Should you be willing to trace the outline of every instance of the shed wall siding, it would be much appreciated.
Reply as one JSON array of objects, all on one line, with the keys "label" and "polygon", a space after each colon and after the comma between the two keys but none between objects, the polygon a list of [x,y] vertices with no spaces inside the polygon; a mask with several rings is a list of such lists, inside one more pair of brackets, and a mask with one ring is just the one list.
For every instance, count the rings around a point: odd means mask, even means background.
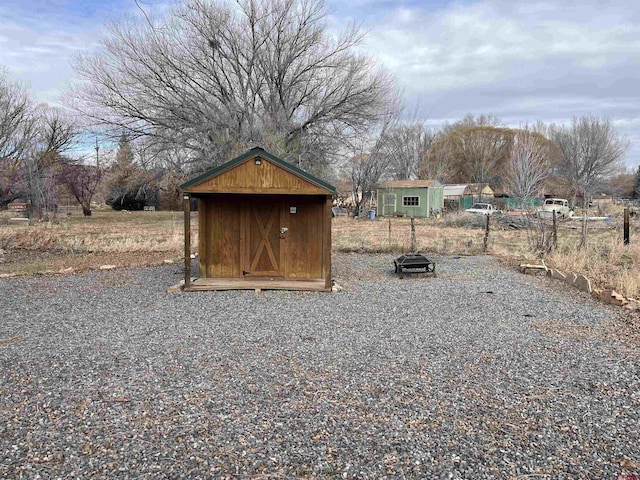
[{"label": "shed wall siding", "polygon": [[429,189],[429,209],[430,207],[429,214],[433,210],[434,212],[438,211],[442,212],[444,207],[444,195],[443,188],[434,187]]},{"label": "shed wall siding", "polygon": [[[401,188],[396,190],[397,193],[396,198],[396,211],[403,212],[408,216],[419,217],[424,217],[428,211],[428,205],[427,188]],[[419,206],[405,206],[403,203],[403,197],[419,197]]]},{"label": "shed wall siding", "polygon": [[253,157],[246,161],[214,177],[186,189],[191,193],[214,193],[279,194],[294,195],[298,194],[313,195],[327,195],[327,190],[308,182],[263,158],[260,165],[256,165]]},{"label": "shed wall siding", "polygon": [[[285,226],[289,229],[286,234],[285,249],[285,277],[293,279],[303,279],[322,278],[323,268],[323,233],[325,197],[320,198],[314,197],[309,198],[301,197],[296,197],[288,200],[284,207]],[[296,213],[291,213],[291,207],[296,207]]]},{"label": "shed wall siding", "polygon": [[242,249],[241,226],[242,210],[241,205],[235,198],[221,195],[199,199],[199,273],[201,277],[242,278]]},{"label": "shed wall siding", "polygon": [[[382,188],[377,190],[378,199],[383,199],[381,204],[379,200],[379,210],[381,215],[385,216],[392,215],[396,212],[403,212],[406,216],[423,217],[428,217],[431,210],[442,210],[443,206],[443,200],[442,187],[438,186],[424,188]],[[420,198],[420,205],[415,207],[403,205],[403,197],[416,196]],[[386,206],[386,199],[385,195],[396,195],[394,206]]]},{"label": "shed wall siding", "polygon": [[[285,279],[321,279],[330,274],[330,236],[326,235],[325,228],[330,228],[330,224],[325,221],[325,217],[330,218],[330,209],[327,211],[327,196],[259,196],[213,194],[199,197],[199,276],[205,278],[244,278],[243,271],[250,270],[247,257],[260,247],[259,229],[254,220],[251,205],[275,204],[279,207],[278,224],[271,226],[271,245],[275,248],[282,248],[282,255],[277,255],[283,262],[281,267],[282,275]],[[277,240],[278,231],[283,227],[287,229],[281,241]]]}]

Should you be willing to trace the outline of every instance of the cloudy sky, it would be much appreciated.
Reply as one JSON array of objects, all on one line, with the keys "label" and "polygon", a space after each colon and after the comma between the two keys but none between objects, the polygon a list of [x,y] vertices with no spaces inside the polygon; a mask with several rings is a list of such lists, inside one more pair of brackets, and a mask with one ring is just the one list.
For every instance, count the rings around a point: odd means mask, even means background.
[{"label": "cloudy sky", "polygon": [[[572,0],[520,2],[512,0],[460,1],[438,0],[328,0],[333,24],[337,27],[351,20],[361,23],[368,33],[364,47],[396,75],[410,106],[417,107],[418,115],[433,127],[459,119],[466,114],[493,113],[509,126],[540,120],[547,122],[568,122],[573,116],[592,115],[611,118],[618,131],[633,143],[625,162],[636,169],[640,162],[640,3],[635,0]],[[71,63],[75,54],[96,47],[105,22],[138,11],[133,0],[0,0],[0,66],[5,66],[12,76],[30,83],[33,97],[39,101],[55,104],[74,74]],[[144,9],[161,13],[168,0],[139,0]]]}]

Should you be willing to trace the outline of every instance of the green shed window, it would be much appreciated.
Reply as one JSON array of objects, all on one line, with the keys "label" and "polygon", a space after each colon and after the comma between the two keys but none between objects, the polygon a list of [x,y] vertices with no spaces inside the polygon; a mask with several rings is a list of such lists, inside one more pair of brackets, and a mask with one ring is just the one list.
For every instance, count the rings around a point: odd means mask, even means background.
[{"label": "green shed window", "polygon": [[418,206],[420,205],[419,198],[418,196],[403,196],[403,206]]}]

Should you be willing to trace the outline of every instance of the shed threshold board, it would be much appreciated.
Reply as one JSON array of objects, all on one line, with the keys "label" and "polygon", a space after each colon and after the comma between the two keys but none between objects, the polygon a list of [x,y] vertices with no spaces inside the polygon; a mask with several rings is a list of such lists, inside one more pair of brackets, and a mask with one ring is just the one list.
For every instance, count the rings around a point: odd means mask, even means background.
[{"label": "shed threshold board", "polygon": [[325,279],[319,279],[294,280],[290,279],[274,279],[253,277],[251,278],[198,278],[192,281],[190,287],[183,289],[186,291],[228,290],[294,290],[317,291],[331,291],[325,287]]}]

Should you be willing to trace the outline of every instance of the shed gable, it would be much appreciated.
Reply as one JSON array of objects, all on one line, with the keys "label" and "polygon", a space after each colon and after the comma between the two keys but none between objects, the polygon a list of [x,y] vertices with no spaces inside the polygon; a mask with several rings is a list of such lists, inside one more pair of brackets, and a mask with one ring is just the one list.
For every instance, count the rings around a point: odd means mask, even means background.
[{"label": "shed gable", "polygon": [[335,188],[259,148],[255,148],[245,154],[182,185],[183,190],[187,193],[218,193],[308,195],[328,195],[334,192]]}]

